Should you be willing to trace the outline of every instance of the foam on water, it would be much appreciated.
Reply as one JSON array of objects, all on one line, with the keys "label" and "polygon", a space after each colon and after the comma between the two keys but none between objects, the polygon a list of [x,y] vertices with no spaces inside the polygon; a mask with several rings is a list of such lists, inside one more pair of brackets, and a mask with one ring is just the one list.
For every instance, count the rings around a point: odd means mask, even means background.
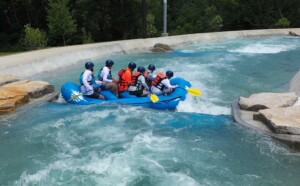
[{"label": "foam on water", "polygon": [[230,64],[226,64],[223,62],[227,60],[231,61],[235,61],[239,59],[230,55],[222,57],[216,60],[212,63],[206,62],[211,59],[206,60],[200,59],[200,61],[188,61],[184,58],[175,59],[168,63],[164,68],[164,70],[172,69],[175,73],[175,76],[182,77],[190,81],[193,87],[198,89],[202,91],[202,95],[199,97],[195,97],[188,95],[185,101],[180,103],[177,107],[177,111],[182,112],[191,112],[211,114],[215,115],[226,114],[230,114],[230,106],[221,106],[216,103],[221,101],[219,94],[221,93],[220,87],[212,86],[219,78],[216,73],[211,71],[212,68],[217,68],[221,70],[223,69],[229,71],[234,70]]},{"label": "foam on water", "polygon": [[274,54],[282,52],[291,50],[296,48],[296,46],[294,45],[288,45],[270,44],[258,43],[254,43],[256,44],[252,44],[235,49],[229,50],[229,52],[243,53],[250,54]]},{"label": "foam on water", "polygon": [[186,54],[191,54],[195,52],[194,50],[177,50],[179,51],[174,51],[176,54],[176,52]]},{"label": "foam on water", "polygon": [[[113,153],[110,152],[110,148],[105,148],[101,151],[96,151],[90,148],[88,154],[82,154],[73,157],[67,156],[57,156],[58,159],[53,163],[50,163],[43,168],[34,173],[23,172],[19,180],[15,182],[15,185],[26,185],[39,184],[44,185],[76,183],[78,181],[86,184],[109,185],[126,185],[137,182],[145,176],[142,170],[146,170],[159,177],[163,176],[164,178],[160,185],[164,185],[164,183],[176,183],[176,180],[179,181],[179,185],[185,185],[185,181],[191,182],[192,178],[182,173],[169,173],[164,170],[164,166],[159,163],[160,156],[154,155],[160,152],[173,152],[175,142],[173,138],[154,136],[150,131],[145,133],[137,133],[132,142],[123,144],[124,150]],[[80,177],[84,179],[85,175],[89,175],[89,180],[77,180],[76,182],[76,177]],[[69,175],[70,176],[69,180],[60,180],[60,177],[65,177]],[[69,145],[62,145],[61,149],[65,148]],[[64,141],[68,141],[71,139],[65,138]],[[109,130],[103,129],[105,131],[109,133]],[[73,143],[74,143],[76,139],[72,139]],[[116,133],[112,131],[111,135]],[[87,133],[86,139],[89,135]]]},{"label": "foam on water", "polygon": [[294,106],[300,106],[300,97],[298,97],[298,99],[296,103],[295,102]]},{"label": "foam on water", "polygon": [[216,105],[208,101],[202,100],[199,99],[201,98],[196,98],[189,96],[188,96],[186,100],[184,102],[180,102],[176,109],[177,109],[178,112],[191,112],[209,114],[214,115],[218,115],[222,114],[226,115],[230,115],[231,111],[229,107],[221,106]]}]

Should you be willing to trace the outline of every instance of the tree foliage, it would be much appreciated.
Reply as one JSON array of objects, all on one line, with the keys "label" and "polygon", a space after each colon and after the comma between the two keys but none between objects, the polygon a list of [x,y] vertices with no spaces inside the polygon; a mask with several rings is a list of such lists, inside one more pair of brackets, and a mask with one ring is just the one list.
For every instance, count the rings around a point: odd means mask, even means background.
[{"label": "tree foliage", "polygon": [[[142,0],[101,0],[97,1],[89,0],[2,0],[0,4],[0,48],[7,48],[8,45],[16,45],[23,36],[24,30],[24,25],[30,24],[32,28],[43,30],[48,34],[48,45],[55,46],[69,44],[76,44],[116,40],[142,38]],[[173,0],[168,2],[168,32],[170,35],[231,30],[294,27],[300,27],[300,0],[256,0],[254,1],[244,0]],[[147,37],[153,37],[160,36],[163,30],[163,0],[147,0]]]},{"label": "tree foliage", "polygon": [[148,14],[147,17],[147,36],[150,37],[156,36],[158,31],[157,32],[157,28],[155,26],[155,16],[151,14]]},{"label": "tree foliage", "polygon": [[23,39],[22,40],[24,45],[29,49],[43,48],[47,46],[47,37],[46,33],[38,28],[33,28],[28,24],[23,27],[25,28],[24,30],[25,34]]},{"label": "tree foliage", "polygon": [[49,37],[55,40],[59,38],[63,39],[62,40],[64,45],[66,45],[66,39],[74,33],[76,32],[76,26],[75,21],[72,17],[70,10],[69,12],[68,4],[69,0],[50,0],[48,12],[48,18],[47,16],[48,21],[49,33]]}]

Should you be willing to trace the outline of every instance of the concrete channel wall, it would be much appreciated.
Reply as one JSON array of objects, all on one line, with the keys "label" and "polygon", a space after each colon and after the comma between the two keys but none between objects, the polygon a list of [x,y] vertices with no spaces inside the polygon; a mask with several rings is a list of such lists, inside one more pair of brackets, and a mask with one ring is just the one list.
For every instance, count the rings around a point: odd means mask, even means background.
[{"label": "concrete channel wall", "polygon": [[288,91],[292,92],[296,92],[294,93],[298,94],[296,95],[300,97],[300,71],[298,71],[298,72],[291,81],[290,84],[290,90]]},{"label": "concrete channel wall", "polygon": [[287,35],[290,31],[300,35],[300,28],[296,28],[292,29],[277,29],[257,30],[235,31],[222,32],[204,33],[185,35],[174,36],[154,38],[142,39],[126,40],[110,42],[106,42],[82,45],[78,45],[62,47],[58,47],[34,51],[8,56],[0,57],[0,75],[7,74],[12,74],[22,78],[31,77],[35,74],[41,73],[47,71],[53,71],[56,69],[81,62],[88,59],[94,60],[98,58],[109,57],[114,54],[123,54],[143,52],[147,51],[157,43],[163,43],[174,47],[197,43],[202,43],[232,39],[239,39],[257,36],[282,35]]}]

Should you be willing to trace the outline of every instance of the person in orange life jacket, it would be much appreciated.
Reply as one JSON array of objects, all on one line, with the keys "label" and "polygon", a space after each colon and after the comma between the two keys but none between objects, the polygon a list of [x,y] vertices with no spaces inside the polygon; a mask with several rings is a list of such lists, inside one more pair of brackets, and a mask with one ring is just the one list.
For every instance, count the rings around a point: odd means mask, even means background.
[{"label": "person in orange life jacket", "polygon": [[119,93],[121,97],[136,97],[128,93],[128,89],[132,82],[132,73],[136,67],[136,64],[133,62],[131,62],[127,65],[129,66],[125,69],[120,70],[118,74],[120,79],[119,80]]},{"label": "person in orange life jacket", "polygon": [[153,86],[152,85],[152,81],[155,80],[155,79],[157,75],[155,74],[154,73],[155,68],[156,70],[155,65],[151,64],[148,66],[148,69],[145,73],[146,82],[149,87]]},{"label": "person in orange life jacket", "polygon": [[163,72],[158,73],[156,78],[155,79],[152,83],[151,92],[157,95],[168,94],[172,93],[173,89],[174,89],[179,86],[177,85],[172,85],[170,84],[170,80],[173,76],[175,74],[171,71],[167,71],[165,75]]},{"label": "person in orange life jacket", "polygon": [[103,82],[101,81],[96,81],[93,73],[94,69],[94,64],[91,62],[86,62],[85,65],[86,70],[82,73],[80,79],[81,87],[81,91],[83,94],[84,95],[91,98],[104,99],[105,99],[103,95],[100,94],[101,88],[100,88],[103,84]]},{"label": "person in orange life jacket", "polygon": [[139,97],[142,96],[150,95],[149,88],[147,84],[146,85],[146,80],[144,75],[145,71],[145,68],[141,66],[137,68],[137,72],[135,72],[132,76],[132,82],[128,89],[128,90],[131,95],[135,95]]},{"label": "person in orange life jacket", "polygon": [[118,80],[114,78],[112,78],[111,70],[114,63],[112,60],[108,59],[107,61],[106,59],[105,66],[99,70],[98,79],[101,81],[105,82],[105,83],[101,88],[105,90],[112,90],[110,91],[115,92],[117,97],[118,97]]}]

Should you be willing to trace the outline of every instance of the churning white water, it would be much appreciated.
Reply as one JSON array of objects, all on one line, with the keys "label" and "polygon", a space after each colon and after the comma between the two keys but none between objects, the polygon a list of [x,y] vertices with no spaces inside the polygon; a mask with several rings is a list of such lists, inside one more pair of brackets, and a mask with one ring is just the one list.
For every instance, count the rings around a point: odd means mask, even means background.
[{"label": "churning white water", "polygon": [[[162,111],[132,106],[106,104],[83,106],[55,103],[42,103],[20,107],[13,115],[0,116],[0,185],[147,185],[181,185],[295,185],[299,184],[300,164],[299,153],[293,152],[281,143],[257,132],[234,123],[230,115],[230,103],[240,96],[248,96],[253,93],[264,92],[282,92],[288,90],[288,83],[299,69],[300,47],[299,38],[287,37],[269,37],[201,44],[177,48],[173,53],[161,54],[145,53],[141,54],[109,56],[115,61],[112,75],[116,76],[118,70],[125,67],[131,60],[140,65],[147,66],[151,63],[157,65],[157,71],[174,70],[175,76],[185,78],[196,88],[204,92],[199,98],[188,95],[187,99],[179,104],[176,111]],[[58,92],[63,83],[69,81],[78,82],[79,75],[84,69],[84,62],[79,62],[67,67],[39,75],[35,79],[43,79],[54,84]],[[95,60],[95,69],[101,69],[106,59]],[[56,58],[65,62],[67,58]]]}]

